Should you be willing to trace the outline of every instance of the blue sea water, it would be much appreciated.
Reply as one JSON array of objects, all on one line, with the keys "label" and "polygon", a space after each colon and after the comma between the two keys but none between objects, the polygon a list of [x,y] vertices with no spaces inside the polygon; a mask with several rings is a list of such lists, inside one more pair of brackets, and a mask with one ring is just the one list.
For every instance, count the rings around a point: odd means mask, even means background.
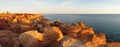
[{"label": "blue sea water", "polygon": [[98,32],[102,32],[102,33],[106,34],[108,40],[109,39],[116,41],[120,41],[120,14],[45,14],[45,18],[46,18],[52,21],[55,21],[59,19],[62,20],[63,23],[72,23],[80,21],[85,22],[87,26],[92,27],[93,27],[96,33]]}]

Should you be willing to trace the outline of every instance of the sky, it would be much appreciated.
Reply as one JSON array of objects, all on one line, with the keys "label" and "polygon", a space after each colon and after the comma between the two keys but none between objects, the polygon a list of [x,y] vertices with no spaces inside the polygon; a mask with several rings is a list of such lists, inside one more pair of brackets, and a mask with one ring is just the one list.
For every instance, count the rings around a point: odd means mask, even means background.
[{"label": "sky", "polygon": [[120,14],[120,0],[0,0],[0,12],[4,12],[8,11],[14,13],[36,13],[51,14]]}]

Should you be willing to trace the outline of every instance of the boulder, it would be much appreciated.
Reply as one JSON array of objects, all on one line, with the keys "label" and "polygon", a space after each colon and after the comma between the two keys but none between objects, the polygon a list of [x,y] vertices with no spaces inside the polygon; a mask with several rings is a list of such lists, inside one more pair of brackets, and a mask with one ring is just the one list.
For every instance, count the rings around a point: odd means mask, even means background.
[{"label": "boulder", "polygon": [[19,35],[19,39],[23,46],[26,47],[35,47],[39,46],[40,42],[44,41],[43,40],[43,37],[44,35],[40,33],[39,34],[37,30],[31,30],[26,32],[25,32]]},{"label": "boulder", "polygon": [[79,27],[74,25],[70,25],[68,28],[68,32],[73,33],[77,33],[82,29],[80,28]]},{"label": "boulder", "polygon": [[100,47],[98,46],[106,44],[106,40],[105,35],[101,33],[102,34],[98,34],[94,35],[92,39],[86,43],[86,46],[89,47]]},{"label": "boulder", "polygon": [[0,30],[2,30],[9,29],[9,25],[7,21],[5,20],[1,20],[0,18]]},{"label": "boulder", "polygon": [[89,41],[93,38],[94,34],[95,34],[92,28],[82,28],[80,32],[77,34],[77,38],[78,38],[85,43]]},{"label": "boulder", "polygon": [[[74,38],[66,36],[61,40],[61,47],[94,47],[105,46],[106,42],[106,39],[104,34],[98,34],[94,35],[83,40],[80,40],[80,38]],[[83,41],[86,40],[88,41]]]},{"label": "boulder", "polygon": [[68,32],[67,33],[68,29],[67,29],[69,25],[67,24],[62,24],[60,25],[59,26],[59,27],[63,34],[66,35]]},{"label": "boulder", "polygon": [[47,20],[49,19],[41,19],[40,21],[36,22],[37,24],[35,25],[40,24],[44,27],[46,26],[50,26],[51,22],[49,21]]},{"label": "boulder", "polygon": [[26,31],[34,29],[32,28],[34,27],[30,24],[22,24],[13,23],[9,24],[9,27],[4,27],[8,29],[5,30],[9,30],[14,32],[20,34]]},{"label": "boulder", "polygon": [[79,35],[75,38],[77,38],[83,42],[83,43],[87,43],[87,42],[92,40],[93,36],[94,35],[86,34],[82,34],[84,35]]},{"label": "boulder", "polygon": [[47,41],[58,41],[59,42],[63,37],[63,35],[61,31],[58,27],[52,26],[47,26],[49,27],[45,27],[44,30],[43,34],[45,34],[45,38],[49,40]]},{"label": "boulder", "polygon": [[62,25],[61,20],[58,20],[50,24],[53,26],[59,26],[61,23]]},{"label": "boulder", "polygon": [[86,47],[79,39],[73,38],[71,38],[66,36],[62,39],[61,43],[61,47]]},{"label": "boulder", "polygon": [[93,39],[91,40],[99,44],[106,44],[106,39],[105,34],[101,33],[99,34],[94,35]]},{"label": "boulder", "polygon": [[[50,46],[48,47],[53,46],[53,43],[55,47],[55,45],[58,46],[58,42],[63,38],[63,35],[61,31],[58,27],[54,27],[53,25],[53,27],[49,26],[50,27],[46,27],[45,26],[44,31],[43,33],[39,33],[37,30],[33,30],[27,31],[19,35],[19,39],[23,46],[26,47],[44,47],[49,45]],[[51,42],[52,42],[52,43],[51,44]]]},{"label": "boulder", "polygon": [[37,30],[39,32],[43,32],[44,30],[44,28],[42,24],[35,24],[33,28]]},{"label": "boulder", "polygon": [[86,28],[87,27],[84,22],[77,22],[76,25],[78,25],[82,28]]},{"label": "boulder", "polygon": [[76,33],[70,33],[66,35],[63,36],[67,36],[73,38],[75,38],[79,35]]},{"label": "boulder", "polygon": [[58,27],[62,30],[62,33],[66,35],[66,34],[73,33],[77,33],[82,29],[80,28],[79,27],[75,25],[63,24]]},{"label": "boulder", "polygon": [[82,28],[80,32],[81,36],[83,34],[95,34],[93,28]]},{"label": "boulder", "polygon": [[80,32],[80,34],[79,32],[77,38],[83,43],[85,43],[83,44],[87,46],[85,47],[98,47],[99,45],[106,44],[106,40],[105,35],[101,33],[102,34],[95,34],[92,28],[83,28]]},{"label": "boulder", "polygon": [[18,23],[20,24],[16,23],[8,23],[7,21],[1,20],[0,21],[0,30],[9,30],[16,33],[20,33],[19,34],[29,30],[33,29],[33,26],[30,24],[22,24]]},{"label": "boulder", "polygon": [[11,32],[13,31],[5,30],[0,30],[0,43],[2,47],[19,47],[20,45],[19,39],[18,38],[18,34]]},{"label": "boulder", "polygon": [[3,47],[1,45],[0,43],[0,47]]},{"label": "boulder", "polygon": [[19,29],[16,29],[20,31],[16,33],[20,33],[20,34],[27,31],[32,30],[33,30],[33,28],[32,24],[21,24],[20,26],[19,24]]}]

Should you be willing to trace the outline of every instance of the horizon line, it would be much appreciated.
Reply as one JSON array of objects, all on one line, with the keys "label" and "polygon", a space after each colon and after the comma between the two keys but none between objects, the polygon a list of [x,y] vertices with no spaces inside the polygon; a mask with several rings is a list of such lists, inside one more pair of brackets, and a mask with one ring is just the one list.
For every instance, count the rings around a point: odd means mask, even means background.
[{"label": "horizon line", "polygon": [[4,12],[0,12],[1,13],[12,13],[10,14],[18,13],[31,14],[120,14],[120,13],[40,13],[36,12],[36,13],[24,12],[11,12],[8,11]]}]

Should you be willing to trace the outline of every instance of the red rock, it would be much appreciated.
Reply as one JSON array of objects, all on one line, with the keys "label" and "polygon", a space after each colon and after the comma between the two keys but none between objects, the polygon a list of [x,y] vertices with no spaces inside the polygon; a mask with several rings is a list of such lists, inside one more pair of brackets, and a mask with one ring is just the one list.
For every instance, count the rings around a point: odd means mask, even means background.
[{"label": "red rock", "polygon": [[61,20],[58,20],[52,23],[50,24],[53,26],[59,26],[61,24]]},{"label": "red rock", "polygon": [[50,27],[45,27],[43,34],[45,34],[45,36],[48,40],[49,38],[49,41],[60,41],[63,37],[63,35],[60,29],[59,28],[54,26],[52,27],[48,26]]},{"label": "red rock", "polygon": [[78,38],[84,42],[86,43],[86,42],[90,41],[93,37],[95,33],[94,32],[92,28],[82,28],[82,30],[78,33],[77,38]]},{"label": "red rock", "polygon": [[61,44],[61,46],[64,47],[87,47],[83,44],[84,43],[79,40],[80,39],[72,38],[66,36],[62,39]]},{"label": "red rock", "polygon": [[95,43],[102,44],[106,44],[106,38],[104,34],[102,33],[94,35],[93,39],[91,40],[94,41]]},{"label": "red rock", "polygon": [[82,31],[81,29],[80,34],[95,34],[93,30],[93,28],[82,28]]},{"label": "red rock", "polygon": [[106,39],[104,34],[96,34],[98,35],[94,35],[92,39],[90,40],[92,41],[89,41],[85,44],[89,47],[98,47],[100,45],[106,44]]},{"label": "red rock", "polygon": [[20,27],[16,30],[18,30],[20,31],[16,33],[22,33],[33,29],[33,28],[32,24],[24,24],[26,25],[23,24],[18,26]]},{"label": "red rock", "polygon": [[[97,47],[101,45],[103,45],[106,44],[106,39],[104,34],[98,34],[96,35],[94,34],[93,36],[86,38],[84,40],[80,40],[80,38],[71,38],[71,37],[66,36],[62,39],[61,43],[62,47]],[[86,37],[86,36],[83,36]],[[82,37],[82,38],[84,38]],[[90,38],[90,39],[89,38]],[[89,40],[88,40],[89,39]],[[85,40],[85,41],[84,40]],[[86,40],[87,40],[87,41]]]},{"label": "red rock", "polygon": [[43,27],[50,26],[51,22],[50,22],[46,19],[42,19],[41,21],[37,22],[37,24],[35,25],[41,24]]},{"label": "red rock", "polygon": [[7,21],[5,20],[0,20],[0,28],[1,30],[6,29],[10,28],[9,27],[9,25]]},{"label": "red rock", "polygon": [[67,36],[73,38],[75,38],[79,35],[76,33],[70,33],[66,35],[63,36]]},{"label": "red rock", "polygon": [[36,24],[36,26],[35,24],[33,28],[37,30],[39,32],[43,32],[44,30],[44,28],[42,24]]},{"label": "red rock", "polygon": [[84,22],[77,22],[76,24],[80,26],[82,28],[86,28],[87,27]]},{"label": "red rock", "polygon": [[0,43],[2,46],[3,47],[19,47],[20,43],[18,39],[18,34],[11,32],[13,31],[4,30],[0,30]]},{"label": "red rock", "polygon": [[67,34],[68,29],[67,29],[69,25],[67,24],[61,24],[59,27],[61,30],[63,34]]},{"label": "red rock", "polygon": [[69,32],[74,33],[78,33],[81,29],[74,25],[73,26],[71,25],[68,29]]},{"label": "red rock", "polygon": [[120,47],[120,43],[118,42],[114,42],[112,43],[108,43],[104,46],[109,47]]},{"label": "red rock", "polygon": [[39,43],[43,41],[43,37],[44,35],[40,33],[37,33],[39,32],[35,30],[32,30],[28,31],[24,33],[22,33],[19,37],[20,42],[21,42],[24,47],[36,47],[40,44]]},{"label": "red rock", "polygon": [[3,47],[1,45],[0,43],[0,47]]},{"label": "red rock", "polygon": [[86,34],[81,34],[83,35],[78,35],[77,38],[83,42],[84,43],[85,43],[92,40],[93,36],[94,35]]},{"label": "red rock", "polygon": [[62,26],[61,24],[59,28],[63,31],[62,32],[63,34],[76,33],[77,33],[82,29],[78,27],[79,26],[73,25],[62,24]]},{"label": "red rock", "polygon": [[[112,44],[110,43],[106,44],[106,39],[104,34],[95,34],[93,28],[88,28],[85,24],[84,22],[79,22],[71,24],[65,24],[61,23],[61,21],[59,20],[55,22],[49,22],[49,20],[45,19],[42,15],[38,14],[13,14],[7,13],[5,14],[0,14],[0,47],[17,47],[22,46],[19,44],[23,43],[21,44],[25,47],[115,47],[113,46],[119,47],[119,43],[114,43],[116,44],[112,43]],[[16,33],[20,33],[19,37],[18,39],[18,34]],[[64,37],[63,35],[64,33]],[[20,43],[19,41],[20,39]],[[34,29],[36,30],[33,30]],[[11,31],[8,31],[9,30]],[[28,31],[29,30],[31,31]],[[59,43],[60,42],[62,43]]]}]

